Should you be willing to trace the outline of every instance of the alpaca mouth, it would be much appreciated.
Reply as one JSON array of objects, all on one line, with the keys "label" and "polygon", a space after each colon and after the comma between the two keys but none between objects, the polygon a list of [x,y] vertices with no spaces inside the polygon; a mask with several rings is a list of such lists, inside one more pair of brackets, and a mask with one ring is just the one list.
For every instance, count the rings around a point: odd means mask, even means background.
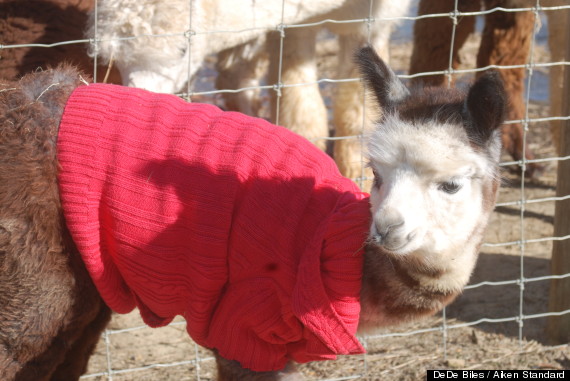
[{"label": "alpaca mouth", "polygon": [[390,252],[394,254],[400,254],[402,250],[411,242],[407,240],[402,243],[401,241],[397,242],[390,242],[384,237],[378,234],[371,236],[369,240],[373,245],[383,249],[385,251]]},{"label": "alpaca mouth", "polygon": [[392,254],[397,255],[402,255],[408,253],[405,249],[407,246],[411,242],[407,241],[403,243],[398,245],[392,245],[386,244],[382,246],[382,248]]},{"label": "alpaca mouth", "polygon": [[407,248],[413,243],[414,239],[417,235],[415,231],[409,233],[403,239],[399,239],[388,236],[384,236],[378,232],[373,225],[369,240],[371,244],[378,247],[387,252],[394,255],[403,255],[409,252]]}]

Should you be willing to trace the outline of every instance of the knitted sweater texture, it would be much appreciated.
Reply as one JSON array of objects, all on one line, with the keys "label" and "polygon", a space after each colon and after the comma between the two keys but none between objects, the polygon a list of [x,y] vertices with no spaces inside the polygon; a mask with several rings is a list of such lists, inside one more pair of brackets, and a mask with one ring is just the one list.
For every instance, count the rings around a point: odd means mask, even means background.
[{"label": "knitted sweater texture", "polygon": [[363,348],[355,337],[360,310],[359,301],[362,267],[362,248],[369,226],[368,195],[360,192],[355,184],[340,175],[333,161],[307,141],[285,129],[259,119],[221,110],[211,105],[188,103],[174,96],[111,85],[94,84],[77,88],[66,104],[58,136],[59,184],[66,223],[99,292],[110,308],[119,313],[127,313],[138,307],[145,322],[153,327],[167,325],[177,314],[186,318],[188,334],[200,345],[216,349],[223,357],[239,361],[244,367],[258,371],[279,370],[290,360],[301,362],[335,358],[337,354],[363,353]]}]

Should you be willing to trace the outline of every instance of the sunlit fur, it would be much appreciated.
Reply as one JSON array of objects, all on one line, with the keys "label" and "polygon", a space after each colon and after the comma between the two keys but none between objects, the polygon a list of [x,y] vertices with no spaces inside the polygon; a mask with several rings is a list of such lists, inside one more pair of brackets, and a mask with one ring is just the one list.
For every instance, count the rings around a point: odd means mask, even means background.
[{"label": "sunlit fur", "polygon": [[[369,140],[369,150],[370,166],[381,179],[382,184],[371,189],[372,232],[384,231],[390,227],[395,226],[380,244],[393,255],[411,257],[422,261],[427,268],[439,269],[444,268],[472,269],[476,256],[465,252],[465,244],[477,229],[484,224],[487,216],[482,209],[483,203],[484,181],[495,176],[495,165],[471,146],[464,129],[459,126],[429,121],[419,125],[400,120],[397,115],[389,115],[373,132]],[[470,274],[470,269],[454,275],[449,281],[452,288],[463,287]],[[451,194],[442,189],[442,185],[449,182],[456,184],[459,188],[456,193]],[[438,288],[447,286],[439,283]]]}]

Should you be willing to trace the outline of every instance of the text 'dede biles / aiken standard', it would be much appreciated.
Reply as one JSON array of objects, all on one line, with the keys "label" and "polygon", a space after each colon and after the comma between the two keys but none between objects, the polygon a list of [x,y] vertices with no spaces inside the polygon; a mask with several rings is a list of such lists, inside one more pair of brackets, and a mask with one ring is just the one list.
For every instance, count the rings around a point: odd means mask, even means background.
[{"label": "text 'dede biles / aiken standard'", "polygon": [[511,379],[534,380],[538,380],[542,379],[549,380],[558,380],[567,379],[570,375],[570,370],[427,370],[427,380],[488,380]]}]

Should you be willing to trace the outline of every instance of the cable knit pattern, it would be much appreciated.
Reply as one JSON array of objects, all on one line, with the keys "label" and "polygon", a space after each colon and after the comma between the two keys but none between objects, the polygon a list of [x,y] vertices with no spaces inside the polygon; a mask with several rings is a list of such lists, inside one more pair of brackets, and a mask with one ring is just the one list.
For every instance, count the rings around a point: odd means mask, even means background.
[{"label": "cable knit pattern", "polygon": [[188,103],[174,96],[111,85],[93,84],[76,88],[66,105],[58,137],[59,183],[66,222],[97,288],[108,305],[116,312],[127,313],[137,306],[145,322],[154,327],[166,325],[178,314],[186,318],[188,334],[200,345],[217,349],[223,357],[239,361],[245,367],[258,371],[281,370],[289,360],[300,362],[334,358],[338,354],[363,353],[363,348],[355,337],[358,322],[362,264],[362,248],[369,226],[368,195],[360,192],[355,184],[341,176],[330,158],[304,139],[281,127],[236,113],[224,112],[210,105]]}]

